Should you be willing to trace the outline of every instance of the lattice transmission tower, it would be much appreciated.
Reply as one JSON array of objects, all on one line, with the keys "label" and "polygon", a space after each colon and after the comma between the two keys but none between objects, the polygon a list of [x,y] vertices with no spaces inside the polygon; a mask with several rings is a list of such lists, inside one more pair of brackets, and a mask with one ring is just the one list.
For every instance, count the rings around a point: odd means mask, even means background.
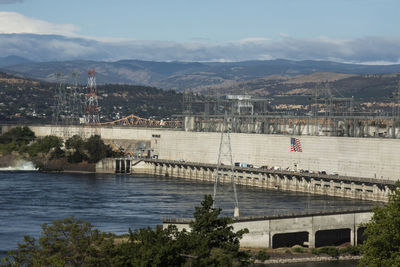
[{"label": "lattice transmission tower", "polygon": [[71,124],[78,124],[82,113],[83,100],[78,83],[79,77],[79,72],[75,69],[72,73],[72,82],[70,99],[71,119]]},{"label": "lattice transmission tower", "polygon": [[85,116],[85,120],[87,127],[87,133],[90,135],[99,134],[99,130],[98,127],[100,122],[99,113],[99,109],[97,92],[96,81],[96,74],[94,69],[90,69],[88,72],[87,91],[85,95],[85,110],[86,114]]},{"label": "lattice transmission tower", "polygon": [[393,117],[397,120],[399,119],[400,115],[400,81],[399,81],[396,89],[393,93]]},{"label": "lattice transmission tower", "polygon": [[64,89],[63,77],[62,73],[58,72],[57,74],[56,72],[56,85],[54,97],[55,102],[53,107],[52,122],[53,127],[51,129],[51,134],[54,135],[60,135],[63,130],[65,122],[65,116],[64,111],[65,113],[66,100],[65,87]]},{"label": "lattice transmission tower", "polygon": [[[228,126],[228,118],[226,110],[225,112],[224,119],[221,128],[221,136],[219,150],[217,166],[215,176],[213,197],[215,206],[217,196],[218,186],[222,179],[222,183],[225,182],[225,173],[227,173],[230,178],[230,182],[232,186],[234,198],[234,217],[240,216],[236,186],[235,179],[234,167],[232,155],[231,141],[230,134],[230,130]],[[226,165],[228,169],[221,167]],[[219,187],[222,188],[222,186]]]}]

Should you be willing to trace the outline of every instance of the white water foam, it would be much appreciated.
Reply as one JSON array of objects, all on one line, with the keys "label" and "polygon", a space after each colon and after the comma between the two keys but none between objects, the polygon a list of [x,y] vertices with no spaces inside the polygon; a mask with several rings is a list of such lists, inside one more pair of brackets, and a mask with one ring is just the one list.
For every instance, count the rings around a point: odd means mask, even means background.
[{"label": "white water foam", "polygon": [[11,166],[0,168],[0,171],[34,171],[38,170],[34,165],[32,162],[28,161],[20,160],[20,162],[19,160],[15,166]]}]

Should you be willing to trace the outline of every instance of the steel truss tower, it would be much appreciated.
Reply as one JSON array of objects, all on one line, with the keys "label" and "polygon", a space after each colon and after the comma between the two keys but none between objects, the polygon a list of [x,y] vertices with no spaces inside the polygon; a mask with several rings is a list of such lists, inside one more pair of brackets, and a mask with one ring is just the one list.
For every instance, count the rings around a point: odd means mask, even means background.
[{"label": "steel truss tower", "polygon": [[99,122],[100,124],[99,117],[99,111],[97,91],[96,84],[96,74],[94,69],[90,69],[88,72],[87,91],[85,95],[85,113],[86,111],[85,120],[86,124],[88,127],[88,134],[91,135],[95,134],[99,134],[98,128]]},{"label": "steel truss tower", "polygon": [[[234,197],[234,217],[240,216],[238,201],[236,186],[235,179],[234,167],[232,155],[231,141],[230,136],[230,131],[228,125],[228,119],[227,112],[225,112],[223,123],[221,126],[221,136],[219,150],[217,166],[215,175],[214,190],[213,196],[214,204],[215,205],[217,194],[217,188],[221,178],[222,178],[224,183],[225,178],[223,176],[222,172],[228,172],[228,176],[230,176]],[[222,170],[221,166],[227,166],[230,170]]]},{"label": "steel truss tower", "polygon": [[65,88],[64,87],[62,73],[58,72],[57,74],[56,72],[56,86],[54,98],[55,98],[55,104],[53,108],[52,120],[52,124],[53,126],[51,130],[51,134],[54,135],[59,135],[63,130],[62,125],[65,124],[65,114],[63,114],[65,110],[66,102]]}]

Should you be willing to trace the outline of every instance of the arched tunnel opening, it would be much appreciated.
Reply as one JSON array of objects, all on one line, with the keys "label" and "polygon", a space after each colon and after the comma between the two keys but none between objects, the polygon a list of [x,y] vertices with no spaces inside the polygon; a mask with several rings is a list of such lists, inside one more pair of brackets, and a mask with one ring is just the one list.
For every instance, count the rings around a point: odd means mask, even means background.
[{"label": "arched tunnel opening", "polygon": [[349,229],[334,229],[332,230],[321,230],[316,232],[315,237],[315,247],[331,246],[335,246],[350,242],[351,238],[351,230]]},{"label": "arched tunnel opening", "polygon": [[287,247],[291,247],[295,245],[299,245],[303,246],[305,242],[308,242],[309,233],[307,232],[295,232],[293,233],[288,233],[276,234],[273,236],[272,245],[273,248]]},{"label": "arched tunnel opening", "polygon": [[366,228],[367,227],[361,227],[357,229],[357,244],[359,245],[363,243],[367,238],[367,237],[364,233],[364,232]]}]

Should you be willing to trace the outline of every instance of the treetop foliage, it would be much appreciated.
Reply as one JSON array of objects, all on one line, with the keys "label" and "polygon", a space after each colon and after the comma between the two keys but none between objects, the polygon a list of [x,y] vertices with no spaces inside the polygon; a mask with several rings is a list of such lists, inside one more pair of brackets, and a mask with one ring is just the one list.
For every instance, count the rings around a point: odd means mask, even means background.
[{"label": "treetop foliage", "polygon": [[96,229],[89,223],[78,219],[70,218],[55,221],[51,224],[42,224],[42,234],[37,242],[33,237],[26,236],[23,243],[18,245],[18,250],[9,252],[9,256],[2,260],[8,266],[136,266],[242,266],[250,263],[248,254],[239,251],[239,241],[243,234],[248,232],[247,228],[234,234],[230,219],[219,216],[221,210],[212,208],[213,201],[211,196],[205,196],[202,206],[196,208],[194,221],[190,225],[191,231],[179,231],[175,225],[170,225],[165,228],[159,226],[154,229],[148,228],[129,230],[129,239],[123,242],[115,242],[115,235],[103,233]]},{"label": "treetop foliage", "polygon": [[111,157],[116,156],[116,154],[109,145],[106,145],[99,135],[94,135],[85,140],[83,140],[79,135],[75,135],[70,138],[66,140],[65,147],[70,150],[68,154],[67,158],[70,163],[78,163],[83,161],[87,161],[91,163],[95,163],[106,157]]},{"label": "treetop foliage", "polygon": [[27,144],[36,138],[34,132],[30,130],[30,128],[26,126],[22,127],[17,127],[13,128],[0,136],[0,144],[4,144],[12,142],[15,142]]},{"label": "treetop foliage", "polygon": [[390,266],[400,266],[400,182],[397,182],[396,187],[392,192],[389,198],[389,202],[385,205],[375,207],[373,211],[374,213],[370,222],[365,225],[367,230],[363,231],[367,238],[361,247],[363,252],[363,256],[360,262],[360,266],[383,266],[381,267]]},{"label": "treetop foliage", "polygon": [[63,140],[59,137],[51,135],[39,138],[37,138],[33,132],[26,126],[24,127],[16,127],[0,136],[0,152],[8,154],[13,152],[24,153],[28,153],[30,157],[45,157],[52,159],[66,158],[69,163],[79,163],[85,161],[91,163],[95,163],[106,157],[120,156],[118,153],[114,152],[110,146],[104,143],[100,136],[94,135],[87,139],[83,139],[79,135],[75,135],[65,141],[65,148]]}]

